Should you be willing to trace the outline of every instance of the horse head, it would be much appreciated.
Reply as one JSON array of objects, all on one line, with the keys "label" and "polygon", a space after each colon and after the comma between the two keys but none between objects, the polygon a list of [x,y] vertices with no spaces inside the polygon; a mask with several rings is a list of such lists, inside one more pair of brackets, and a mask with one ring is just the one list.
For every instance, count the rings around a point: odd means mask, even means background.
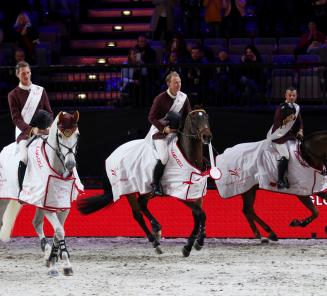
[{"label": "horse head", "polygon": [[54,150],[62,165],[62,169],[72,172],[76,165],[76,161],[75,157],[76,155],[77,147],[79,136],[78,124],[79,116],[79,112],[75,111],[73,114],[62,112],[59,113],[50,129],[48,141],[49,146]]},{"label": "horse head", "polygon": [[316,169],[321,171],[323,174],[327,174],[327,131],[319,131],[308,135],[301,144],[300,148],[302,157],[308,164]]},{"label": "horse head", "polygon": [[206,144],[206,145],[210,143],[212,139],[212,134],[210,128],[208,115],[204,109],[195,109],[190,112],[186,118],[184,126],[183,133],[187,136],[192,137],[200,141],[204,144]]}]

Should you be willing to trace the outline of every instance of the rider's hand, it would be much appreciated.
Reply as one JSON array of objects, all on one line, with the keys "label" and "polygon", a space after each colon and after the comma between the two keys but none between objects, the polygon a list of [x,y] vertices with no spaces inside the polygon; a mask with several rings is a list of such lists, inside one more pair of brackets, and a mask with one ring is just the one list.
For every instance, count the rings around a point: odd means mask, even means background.
[{"label": "rider's hand", "polygon": [[168,126],[166,126],[163,130],[164,133],[167,134],[173,133],[176,132],[176,129],[172,129]]}]

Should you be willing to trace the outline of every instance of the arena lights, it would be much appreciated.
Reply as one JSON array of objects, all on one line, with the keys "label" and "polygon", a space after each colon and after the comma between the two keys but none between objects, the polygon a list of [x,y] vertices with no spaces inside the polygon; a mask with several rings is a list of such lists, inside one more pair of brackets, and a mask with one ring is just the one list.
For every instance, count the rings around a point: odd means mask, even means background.
[{"label": "arena lights", "polygon": [[106,59],[104,58],[98,58],[97,61],[98,64],[105,64],[106,63]]},{"label": "arena lights", "polygon": [[113,31],[123,31],[123,26],[121,25],[117,25],[113,26]]},{"label": "arena lights", "polygon": [[89,74],[88,77],[89,80],[96,80],[97,79],[97,75],[93,74]]},{"label": "arena lights", "polygon": [[121,13],[122,16],[132,16],[132,11],[130,10],[123,10]]},{"label": "arena lights", "polygon": [[108,47],[116,47],[117,45],[118,44],[114,41],[108,41],[106,45]]},{"label": "arena lights", "polygon": [[84,93],[80,93],[77,95],[78,99],[86,99],[87,95]]}]

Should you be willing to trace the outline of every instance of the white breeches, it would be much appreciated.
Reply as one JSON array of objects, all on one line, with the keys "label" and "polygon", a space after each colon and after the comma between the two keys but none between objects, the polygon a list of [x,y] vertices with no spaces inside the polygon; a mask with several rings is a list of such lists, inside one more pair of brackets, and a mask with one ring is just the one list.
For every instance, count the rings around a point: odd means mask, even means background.
[{"label": "white breeches", "polygon": [[168,146],[167,139],[156,139],[155,141],[154,139],[154,143],[157,153],[158,151],[159,158],[163,165],[166,165],[168,161],[169,157],[168,152]]},{"label": "white breeches", "polygon": [[291,158],[290,157],[288,148],[286,144],[281,144],[273,143],[273,145],[278,152],[281,157],[285,157],[287,159]]},{"label": "white breeches", "polygon": [[21,140],[18,145],[19,147],[19,153],[20,161],[25,162],[23,163],[27,164],[28,156],[28,150],[27,145],[28,141],[26,140]]}]

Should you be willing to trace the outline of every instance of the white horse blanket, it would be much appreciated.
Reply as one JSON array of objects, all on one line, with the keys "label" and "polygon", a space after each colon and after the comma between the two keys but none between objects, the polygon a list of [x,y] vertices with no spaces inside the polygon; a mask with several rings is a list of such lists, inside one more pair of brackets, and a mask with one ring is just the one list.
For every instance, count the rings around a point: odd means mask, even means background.
[{"label": "white horse blanket", "polygon": [[76,199],[79,192],[83,190],[83,186],[78,176],[76,169],[74,169],[72,176],[65,178],[57,173],[49,164],[47,157],[45,153],[44,144],[42,138],[32,142],[28,150],[28,162],[23,184],[22,190],[19,194],[18,178],[17,175],[19,160],[18,145],[13,143],[3,148],[0,154],[0,199],[15,199],[42,208],[50,210],[62,210],[71,208],[71,201]]},{"label": "white horse blanket", "polygon": [[[106,160],[106,172],[112,187],[115,202],[123,195],[138,192],[142,194],[150,192],[153,173],[158,157],[156,151],[148,141],[143,139],[128,142],[117,148]],[[181,152],[177,144],[177,136],[169,143],[169,159],[164,172],[161,182],[165,194],[182,200],[193,199],[197,199],[202,197],[206,194],[207,188],[207,179],[209,176],[209,172],[202,172],[197,168],[191,165],[185,158]]]},{"label": "white horse blanket", "polygon": [[327,187],[327,180],[326,176],[321,175],[320,172],[311,167],[301,158],[298,143],[291,141],[287,142],[290,153],[290,158],[286,175],[290,184],[290,188],[279,190],[276,185],[278,177],[277,165],[278,153],[269,140],[264,140],[259,142],[239,144],[231,148],[226,149],[223,154],[216,156],[216,167],[220,170],[222,175],[220,179],[215,181],[218,190],[221,197],[226,198],[241,194],[251,189],[254,185],[258,184],[259,188],[277,192],[299,195],[308,195],[325,190]]}]

